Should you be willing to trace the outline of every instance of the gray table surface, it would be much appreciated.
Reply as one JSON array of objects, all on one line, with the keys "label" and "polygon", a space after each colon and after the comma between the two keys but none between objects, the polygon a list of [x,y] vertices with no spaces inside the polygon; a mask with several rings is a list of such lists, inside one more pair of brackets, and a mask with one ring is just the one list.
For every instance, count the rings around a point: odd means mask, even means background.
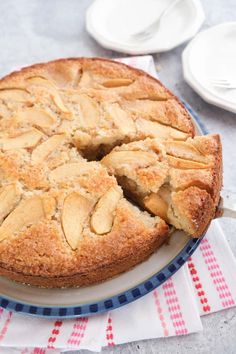
[{"label": "gray table surface", "polygon": [[[87,33],[84,25],[86,9],[92,0],[53,0],[49,1],[31,0],[0,0],[0,75],[6,74],[14,67],[61,57],[78,56],[100,56],[113,58],[125,55],[101,48]],[[236,199],[236,115],[220,109],[206,103],[184,82],[181,64],[181,54],[186,44],[166,53],[154,55],[155,62],[160,68],[159,76],[163,83],[177,95],[183,97],[199,114],[207,126],[210,132],[216,132],[221,134],[223,144],[224,162],[224,183],[225,193]],[[111,349],[106,347],[103,352],[107,354],[118,353],[124,354],[129,353],[211,353],[236,353],[236,312],[235,308],[207,316],[202,319],[204,328],[203,332],[182,337],[163,339],[155,339],[122,345]],[[206,20],[203,29],[226,21],[232,21],[236,19],[236,0],[201,0],[206,14]],[[236,220],[225,219],[220,222],[233,251],[236,256]]]}]

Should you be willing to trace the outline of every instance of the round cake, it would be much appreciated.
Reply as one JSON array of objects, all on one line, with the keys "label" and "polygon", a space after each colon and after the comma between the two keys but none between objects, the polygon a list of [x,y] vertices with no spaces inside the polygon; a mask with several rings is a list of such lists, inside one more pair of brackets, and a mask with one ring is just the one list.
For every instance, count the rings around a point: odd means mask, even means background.
[{"label": "round cake", "polygon": [[25,68],[9,75],[0,80],[0,269],[1,275],[26,284],[48,287],[72,287],[98,283],[127,270],[146,259],[168,239],[170,228],[182,229],[192,237],[199,237],[204,233],[215,214],[219,199],[222,180],[222,155],[219,135],[196,136],[191,117],[180,101],[158,81],[144,72],[114,61],[96,58],[75,58],[58,60]]}]

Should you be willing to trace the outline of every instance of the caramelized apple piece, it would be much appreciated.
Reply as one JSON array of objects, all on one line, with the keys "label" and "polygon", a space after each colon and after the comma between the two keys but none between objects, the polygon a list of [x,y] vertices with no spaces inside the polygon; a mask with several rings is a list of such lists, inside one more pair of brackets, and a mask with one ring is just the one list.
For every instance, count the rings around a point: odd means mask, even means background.
[{"label": "caramelized apple piece", "polygon": [[93,202],[92,202],[83,196],[75,192],[73,192],[66,197],[64,202],[62,214],[62,224],[65,236],[68,243],[73,250],[77,250],[78,244],[82,237],[82,233],[84,225],[84,223],[88,217],[91,211],[93,206]]},{"label": "caramelized apple piece", "polygon": [[124,110],[120,108],[119,104],[115,103],[111,104],[107,104],[105,105],[105,109],[114,123],[116,127],[118,127],[122,134],[127,135],[136,131],[135,125],[133,121],[129,116]]},{"label": "caramelized apple piece", "polygon": [[4,218],[11,212],[20,200],[21,192],[19,188],[16,184],[12,184],[5,186],[0,189],[0,224]]},{"label": "caramelized apple piece", "polygon": [[8,88],[4,89],[0,89],[0,99],[7,100],[15,101],[18,102],[22,102],[29,101],[30,97],[28,92],[24,89],[16,88]]},{"label": "caramelized apple piece", "polygon": [[167,125],[180,130],[184,132],[191,132],[192,128],[192,122],[187,118],[185,109],[181,105],[177,104],[175,98],[165,101],[155,101],[147,99],[143,100],[130,100],[122,102],[122,106],[128,110],[132,115],[134,117],[139,118],[141,117],[148,120],[159,122],[162,124]]},{"label": "caramelized apple piece", "polygon": [[55,198],[47,194],[45,194],[42,196],[42,200],[45,217],[48,219],[52,219],[50,218],[55,214],[56,210],[56,202]]},{"label": "caramelized apple piece", "polygon": [[81,109],[82,115],[82,126],[86,128],[95,128],[99,122],[100,116],[99,111],[99,107],[95,100],[92,99],[88,96],[82,94],[82,95],[79,96],[79,104]]},{"label": "caramelized apple piece", "polygon": [[72,179],[78,176],[80,176],[84,174],[89,174],[93,172],[94,171],[93,166],[95,166],[91,163],[89,163],[81,161],[82,162],[73,163],[69,163],[62,165],[51,171],[49,178],[52,182],[61,182],[63,181]]},{"label": "caramelized apple piece", "polygon": [[85,71],[83,71],[82,75],[79,82],[79,87],[86,88],[91,87],[93,84],[93,79],[90,73],[91,72]]},{"label": "caramelized apple piece", "polygon": [[184,142],[180,141],[165,141],[163,143],[165,147],[166,153],[175,157],[200,162],[206,163],[207,161],[206,157],[201,153],[188,141]]},{"label": "caramelized apple piece", "polygon": [[64,113],[71,114],[71,113],[67,107],[65,105],[59,93],[55,90],[51,92],[51,95],[53,100],[55,104],[59,109],[60,111]]},{"label": "caramelized apple piece", "polygon": [[57,89],[56,85],[51,81],[43,77],[39,76],[34,76],[26,79],[28,84],[36,86],[42,86],[46,88],[53,89]]},{"label": "caramelized apple piece", "polygon": [[125,165],[131,166],[134,167],[144,167],[152,165],[156,163],[157,159],[157,158],[153,152],[153,154],[149,152],[138,150],[133,151],[129,150],[131,151],[114,151],[104,157],[101,161],[106,166],[111,168],[118,169]]},{"label": "caramelized apple piece", "polygon": [[161,196],[156,193],[151,193],[150,195],[144,198],[143,202],[146,209],[155,215],[156,215],[167,221],[167,215],[168,205],[161,197]]},{"label": "caramelized apple piece", "polygon": [[170,166],[179,169],[202,169],[209,168],[212,167],[208,164],[203,163],[190,160],[187,160],[172,156],[168,155],[167,156],[168,162]]},{"label": "caramelized apple piece", "polygon": [[36,129],[32,129],[32,130],[26,132],[19,135],[15,137],[9,138],[4,138],[0,139],[0,147],[4,150],[18,149],[23,148],[27,148],[34,147],[41,139],[43,135],[40,131]]},{"label": "caramelized apple piece", "polygon": [[58,107],[61,112],[66,113],[71,113],[65,105],[58,91],[57,87],[53,82],[48,80],[48,79],[38,76],[33,77],[29,78],[26,80],[32,85],[46,88],[49,92],[50,93],[54,103]]},{"label": "caramelized apple piece", "polygon": [[7,106],[3,103],[1,103],[0,106],[0,118],[5,118],[10,116],[11,115],[10,111]]},{"label": "caramelized apple piece", "polygon": [[137,131],[144,135],[145,136],[147,136],[155,138],[159,138],[162,140],[170,139],[179,140],[185,140],[187,139],[189,135],[176,129],[169,126],[166,126],[159,123],[147,120],[140,118],[139,118],[135,121],[136,123]]},{"label": "caramelized apple piece", "polygon": [[33,124],[31,125],[36,125],[43,128],[47,128],[52,126],[56,121],[55,117],[50,114],[47,112],[41,109],[34,108],[31,108],[21,111],[16,114],[16,120],[20,122],[25,122]]},{"label": "caramelized apple piece", "polygon": [[38,222],[44,218],[44,213],[43,204],[40,196],[35,196],[21,201],[18,205],[7,217],[3,222],[0,228],[0,241],[1,241],[13,235],[13,234],[21,232],[23,228],[31,225]]},{"label": "caramelized apple piece", "polygon": [[44,160],[54,151],[65,141],[65,135],[63,134],[59,134],[61,135],[55,135],[51,137],[45,141],[41,144],[36,147],[33,151],[31,157],[31,161],[33,164],[40,163]]},{"label": "caramelized apple piece", "polygon": [[133,80],[124,78],[115,78],[113,79],[109,79],[103,82],[102,84],[104,87],[111,88],[123,86],[127,86],[133,83]]},{"label": "caramelized apple piece", "polygon": [[114,213],[116,209],[118,203],[122,196],[122,192],[121,192],[120,188],[115,187],[111,187],[99,200],[97,204],[94,212],[91,219],[91,226],[93,231],[97,234],[101,235],[110,232],[111,228],[112,228],[113,222],[115,215]]}]

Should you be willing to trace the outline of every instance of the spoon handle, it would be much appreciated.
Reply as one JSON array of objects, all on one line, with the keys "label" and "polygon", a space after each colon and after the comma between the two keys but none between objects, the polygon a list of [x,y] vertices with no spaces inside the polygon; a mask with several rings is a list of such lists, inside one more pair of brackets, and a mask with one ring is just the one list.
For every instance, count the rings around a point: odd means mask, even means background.
[{"label": "spoon handle", "polygon": [[166,7],[162,13],[160,17],[160,21],[176,4],[177,6],[177,3],[181,0],[175,0],[173,1],[169,4],[170,5]]},{"label": "spoon handle", "polygon": [[166,8],[164,8],[158,18],[153,21],[153,22],[146,27],[144,28],[140,31],[132,34],[132,36],[136,37],[143,36],[149,34],[154,31],[158,29],[159,26],[161,21],[170,10],[178,3],[183,0],[174,0],[169,4],[168,4]]}]

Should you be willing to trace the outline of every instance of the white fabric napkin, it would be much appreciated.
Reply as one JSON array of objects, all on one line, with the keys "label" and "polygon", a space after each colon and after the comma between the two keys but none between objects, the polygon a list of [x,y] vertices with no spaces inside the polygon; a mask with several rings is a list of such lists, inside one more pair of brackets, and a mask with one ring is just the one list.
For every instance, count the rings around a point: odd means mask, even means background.
[{"label": "white fabric napkin", "polygon": [[[188,262],[170,279],[161,286],[139,300],[106,314],[91,317],[65,320],[55,320],[36,318],[26,316],[0,309],[0,353],[21,354],[56,354],[70,350],[87,349],[93,351],[100,351],[102,347],[146,339],[179,335],[183,335],[202,330],[201,316],[235,306],[236,302],[236,262],[218,222],[214,220],[200,246]],[[120,59],[118,60],[142,69],[156,76],[154,63],[151,56],[143,56]]]},{"label": "white fabric napkin", "polygon": [[105,344],[112,345],[138,340],[187,334],[202,330],[202,326],[200,316],[204,315],[234,306],[236,303],[236,262],[218,222],[214,220],[206,236],[199,247],[191,258],[172,278],[168,280],[161,286],[144,297],[122,308],[112,311],[109,316],[109,330],[107,330]]}]

